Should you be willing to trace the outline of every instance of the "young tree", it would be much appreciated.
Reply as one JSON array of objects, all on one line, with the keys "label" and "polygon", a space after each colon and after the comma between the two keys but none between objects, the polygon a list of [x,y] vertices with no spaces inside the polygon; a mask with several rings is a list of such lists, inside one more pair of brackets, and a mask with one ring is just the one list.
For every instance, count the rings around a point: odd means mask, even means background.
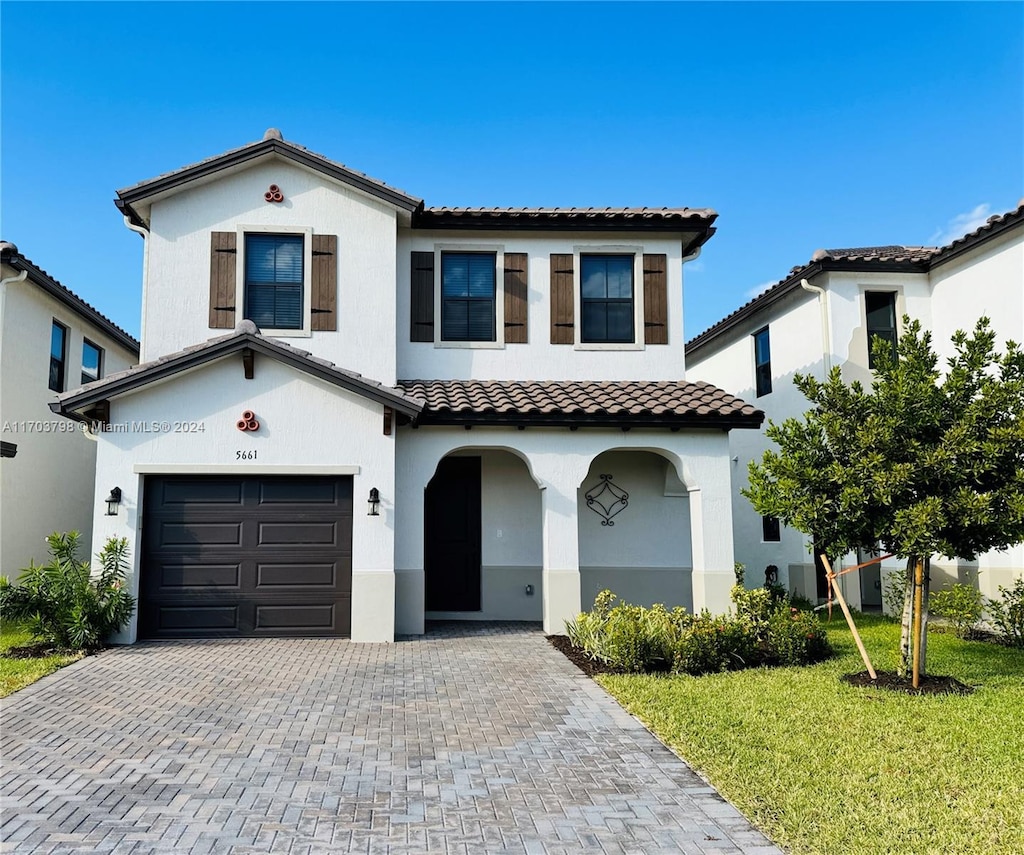
[{"label": "young tree", "polygon": [[925,672],[929,563],[933,554],[970,560],[986,550],[1006,548],[1024,539],[1024,354],[1016,343],[1008,341],[1005,354],[995,353],[995,336],[986,317],[979,320],[971,336],[959,331],[951,338],[955,349],[944,374],[938,370],[930,334],[906,317],[896,359],[884,342],[874,342],[875,378],[869,391],[857,382],[845,385],[836,367],[824,382],[799,374],[793,381],[813,406],[802,418],[769,425],[767,435],[780,447],[750,464],[749,488],[743,491],[759,513],[772,515],[810,536],[818,549],[836,557],[858,548],[882,547],[906,560],[908,579],[901,644],[901,671],[906,672],[913,646],[912,616],[916,574],[922,598],[919,613],[920,674]]}]

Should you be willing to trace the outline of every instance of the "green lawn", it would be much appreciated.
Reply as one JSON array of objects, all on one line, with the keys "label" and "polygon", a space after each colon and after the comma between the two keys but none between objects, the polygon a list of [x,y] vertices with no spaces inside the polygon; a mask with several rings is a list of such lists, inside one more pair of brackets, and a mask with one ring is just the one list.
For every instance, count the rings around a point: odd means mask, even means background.
[{"label": "green lawn", "polygon": [[[916,697],[848,686],[838,681],[841,674],[865,670],[841,615],[834,616],[828,634],[839,656],[828,662],[808,668],[764,669],[707,676],[600,676],[600,683],[697,769],[774,841],[796,853],[937,853],[1024,853],[1024,652],[932,633],[929,637],[929,670],[978,687],[971,696]],[[857,621],[876,669],[894,670],[899,626],[880,618],[862,616]]]},{"label": "green lawn", "polygon": [[0,697],[5,697],[68,664],[82,658],[82,653],[67,655],[53,655],[27,659],[13,659],[5,655],[10,648],[30,644],[31,636],[18,624],[3,620],[0,624]]}]

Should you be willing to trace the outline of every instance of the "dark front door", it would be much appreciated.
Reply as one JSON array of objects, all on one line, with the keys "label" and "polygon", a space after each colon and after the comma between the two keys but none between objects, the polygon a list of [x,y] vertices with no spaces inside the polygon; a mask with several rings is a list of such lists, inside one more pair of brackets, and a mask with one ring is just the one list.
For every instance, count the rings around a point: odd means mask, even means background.
[{"label": "dark front door", "polygon": [[139,607],[140,634],[143,638],[234,636],[348,636],[350,631],[352,512],[352,477],[250,477],[154,476],[146,479]]},{"label": "dark front door", "polygon": [[427,611],[480,611],[481,602],[481,462],[479,457],[450,457],[442,460],[425,493],[425,603]]}]

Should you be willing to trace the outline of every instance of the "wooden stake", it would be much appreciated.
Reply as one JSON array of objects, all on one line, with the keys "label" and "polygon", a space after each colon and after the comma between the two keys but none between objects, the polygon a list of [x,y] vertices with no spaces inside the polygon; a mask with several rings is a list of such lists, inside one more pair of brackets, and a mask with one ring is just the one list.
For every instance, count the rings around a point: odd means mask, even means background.
[{"label": "wooden stake", "polygon": [[835,581],[837,577],[826,555],[821,554],[821,559],[827,571],[828,577],[855,641],[863,661],[872,680],[877,680],[877,675],[868,656],[866,649],[856,628],[844,596]]},{"label": "wooden stake", "polygon": [[922,558],[917,558],[915,565],[914,590],[913,646],[913,659],[912,684],[914,688],[918,688],[920,679],[921,635],[921,628],[923,601],[923,587],[924,579],[923,562]]}]

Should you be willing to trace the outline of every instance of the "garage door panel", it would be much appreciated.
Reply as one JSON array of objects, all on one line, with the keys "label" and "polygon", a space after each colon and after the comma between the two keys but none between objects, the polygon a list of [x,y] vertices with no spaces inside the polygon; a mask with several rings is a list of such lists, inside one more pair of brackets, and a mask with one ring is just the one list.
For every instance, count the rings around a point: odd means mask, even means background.
[{"label": "garage door panel", "polygon": [[198,479],[196,480],[161,481],[159,503],[165,506],[190,505],[242,505],[242,483],[238,480],[224,481]]},{"label": "garage door panel", "polygon": [[340,505],[342,497],[336,482],[313,481],[290,481],[284,482],[267,480],[259,482],[259,504],[265,506],[279,504],[319,504],[335,506]]},{"label": "garage door panel", "polygon": [[[349,635],[351,619],[352,478],[221,477],[151,476],[146,485],[140,596],[140,635],[149,637]],[[210,485],[212,501],[204,494],[204,485]]]},{"label": "garage door panel", "polygon": [[303,546],[307,545],[319,547],[338,545],[337,524],[329,522],[301,522],[295,523],[273,522],[260,522],[259,527],[258,545],[263,546],[288,545]]},{"label": "garage door panel", "polygon": [[257,590],[266,589],[302,588],[319,587],[333,588],[337,586],[338,578],[336,563],[262,564],[257,565],[255,585]]},{"label": "garage door panel", "polygon": [[324,634],[332,634],[336,628],[336,609],[334,604],[301,604],[256,605],[255,616],[255,630],[260,631],[297,630],[318,631]]},{"label": "garage door panel", "polygon": [[241,585],[241,569],[239,564],[225,564],[221,565],[209,564],[164,564],[155,569],[154,576],[158,575],[159,581],[158,590],[164,592],[179,591],[185,589],[221,589],[230,588],[239,589]]},{"label": "garage door panel", "polygon": [[160,541],[162,545],[171,547],[193,545],[199,546],[208,545],[225,545],[236,546],[242,543],[242,527],[240,523],[205,523],[195,522],[185,523],[163,522],[160,526]]},{"label": "garage door panel", "polygon": [[201,606],[193,605],[163,606],[155,610],[155,624],[159,632],[168,633],[181,632],[198,633],[235,634],[239,628],[239,604],[230,604]]}]

